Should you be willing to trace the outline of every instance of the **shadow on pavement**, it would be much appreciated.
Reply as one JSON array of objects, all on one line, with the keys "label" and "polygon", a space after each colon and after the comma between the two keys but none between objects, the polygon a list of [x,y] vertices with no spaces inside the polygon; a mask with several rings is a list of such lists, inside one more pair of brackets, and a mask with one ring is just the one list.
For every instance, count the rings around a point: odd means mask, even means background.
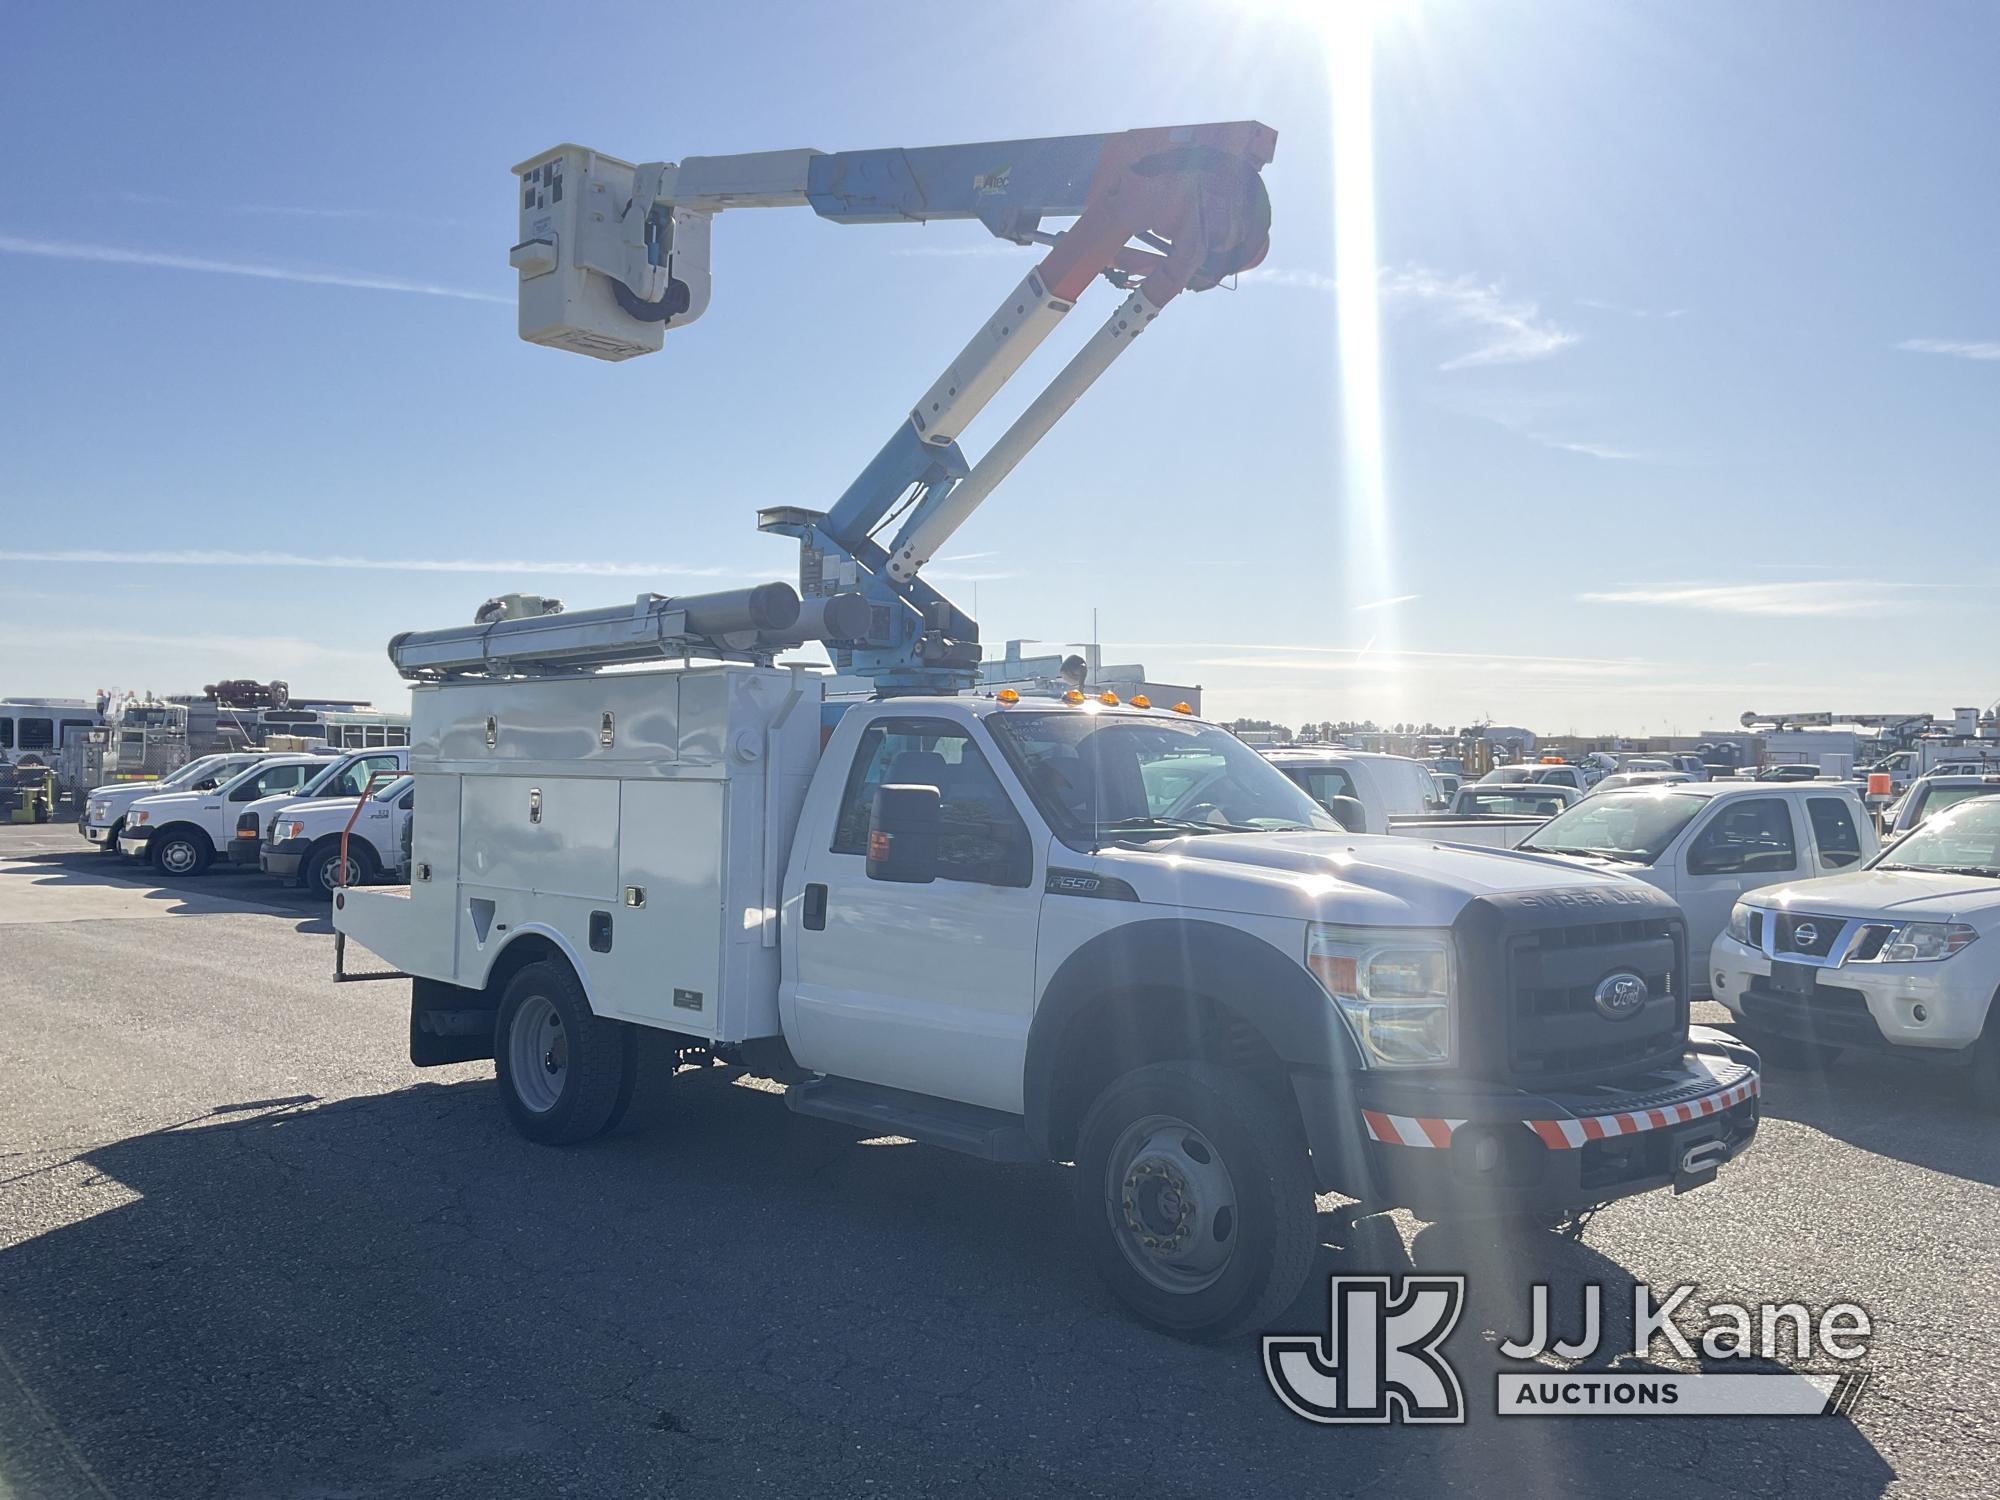
[{"label": "shadow on pavement", "polygon": [[1817,1130],[1869,1153],[1989,1186],[2000,1186],[2000,1101],[1981,1102],[1974,1097],[1967,1069],[1917,1055],[1888,1054],[1849,1049],[1828,1068],[1784,1071],[1766,1064],[1762,1079],[1761,1105],[1766,1118],[1791,1121]]},{"label": "shadow on pavement", "polygon": [[[323,1106],[277,1098],[91,1151],[70,1168],[108,1206],[0,1253],[0,1485],[24,1494],[453,1495],[1076,1493],[1175,1495],[1285,1493],[1629,1495],[1748,1492],[1875,1496],[1893,1475],[1846,1420],[1503,1422],[1492,1416],[1490,1325],[1515,1333],[1527,1281],[1608,1280],[1607,1307],[1629,1300],[1627,1273],[1587,1248],[1545,1235],[1500,1243],[1427,1227],[1415,1241],[1422,1269],[1465,1269],[1488,1289],[1451,1340],[1473,1415],[1469,1428],[1320,1428],[1287,1415],[1263,1383],[1255,1339],[1210,1349],[1177,1343],[1129,1320],[1085,1269],[1070,1230],[1069,1172],[1053,1167],[996,1167],[794,1116],[766,1090],[717,1068],[686,1072],[642,1098],[625,1130],[590,1147],[556,1152],[520,1142],[477,1073]],[[1323,1252],[1320,1272],[1408,1269],[1390,1220],[1370,1219]],[[1287,1313],[1277,1332],[1325,1327],[1324,1280]]]},{"label": "shadow on pavement", "polygon": [[303,891],[248,869],[230,869],[219,861],[206,873],[177,880],[164,879],[148,865],[118,855],[105,855],[85,846],[77,850],[0,855],[0,878],[59,891],[112,888],[134,892],[149,900],[182,903],[172,914],[194,914],[214,909],[212,902],[231,902],[287,914],[312,906],[311,898]]}]

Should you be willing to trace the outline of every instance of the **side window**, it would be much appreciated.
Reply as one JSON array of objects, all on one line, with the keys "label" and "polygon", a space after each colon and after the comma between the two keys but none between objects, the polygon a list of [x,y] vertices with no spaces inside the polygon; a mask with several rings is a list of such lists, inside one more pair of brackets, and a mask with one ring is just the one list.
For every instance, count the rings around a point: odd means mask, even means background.
[{"label": "side window", "polygon": [[1808,799],[1807,806],[1814,839],[1824,863],[1832,869],[1857,863],[1861,856],[1861,844],[1857,826],[1846,800],[1834,797],[1814,797]]},{"label": "side window", "polygon": [[21,718],[18,727],[18,747],[23,750],[48,750],[54,748],[54,720],[45,718]]},{"label": "side window", "polygon": [[1323,807],[1329,807],[1335,797],[1356,797],[1354,785],[1347,772],[1338,768],[1314,768],[1301,770],[1291,773],[1291,778],[1317,802]]},{"label": "side window", "polygon": [[246,781],[231,794],[230,801],[249,801],[264,796],[295,789],[300,786],[311,768],[300,763],[272,768]]},{"label": "side window", "polygon": [[1724,805],[1696,835],[1688,853],[1688,872],[1693,875],[1785,873],[1797,868],[1797,856],[1789,809],[1781,797],[1746,799]]},{"label": "side window", "polygon": [[836,854],[864,855],[875,793],[882,785],[936,785],[940,790],[942,819],[939,846],[939,878],[979,883],[1026,885],[1031,864],[1028,831],[985,757],[964,730],[946,721],[913,718],[878,720],[865,731],[848,776],[830,848]]},{"label": "side window", "polygon": [[14,745],[14,720],[10,717],[0,716],[0,749],[12,749]]}]

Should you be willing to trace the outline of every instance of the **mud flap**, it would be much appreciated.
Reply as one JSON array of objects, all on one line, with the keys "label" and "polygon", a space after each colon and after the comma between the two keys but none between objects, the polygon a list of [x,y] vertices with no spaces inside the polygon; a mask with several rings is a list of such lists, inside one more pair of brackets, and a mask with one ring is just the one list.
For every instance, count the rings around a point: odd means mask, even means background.
[{"label": "mud flap", "polygon": [[491,996],[433,979],[413,978],[412,985],[409,1050],[412,1064],[425,1067],[494,1058],[496,1006]]}]

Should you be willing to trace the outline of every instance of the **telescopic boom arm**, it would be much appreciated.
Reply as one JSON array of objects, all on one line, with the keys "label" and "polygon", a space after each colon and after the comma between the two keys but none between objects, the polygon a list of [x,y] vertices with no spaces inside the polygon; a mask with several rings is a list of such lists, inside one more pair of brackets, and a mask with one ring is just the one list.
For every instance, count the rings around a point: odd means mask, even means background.
[{"label": "telescopic boom arm", "polygon": [[[760,526],[801,542],[800,593],[806,600],[859,591],[870,605],[868,634],[832,646],[840,669],[872,678],[881,692],[956,691],[975,680],[979,654],[976,624],[916,575],[996,487],[1175,295],[1207,289],[1264,259],[1270,210],[1259,172],[1274,156],[1275,132],[1251,121],[1070,137],[828,154],[799,150],[633,165],[567,144],[520,164],[522,238],[510,258],[521,273],[521,337],[615,361],[660,349],[665,331],[697,319],[710,302],[710,221],[727,208],[806,206],[839,224],[978,219],[996,236],[1048,250],[926,392],[886,444],[827,513],[786,506],[762,513]],[[1127,294],[1116,310],[975,465],[967,462],[956,439],[1101,274]],[[1045,231],[1044,220],[1074,217],[1067,230]],[[891,521],[901,521],[891,541],[879,536]]]}]

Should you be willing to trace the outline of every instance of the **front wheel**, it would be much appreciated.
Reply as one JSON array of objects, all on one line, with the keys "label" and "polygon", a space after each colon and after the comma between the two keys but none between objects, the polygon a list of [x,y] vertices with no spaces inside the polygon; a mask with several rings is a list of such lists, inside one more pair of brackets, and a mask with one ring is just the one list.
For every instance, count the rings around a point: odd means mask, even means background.
[{"label": "front wheel", "polygon": [[1295,1121],[1252,1080],[1232,1070],[1197,1061],[1144,1066],[1117,1079],[1098,1097],[1082,1124],[1076,1158],[1077,1215],[1088,1255],[1113,1291],[1139,1315],[1181,1338],[1218,1341],[1265,1325],[1296,1297],[1310,1271],[1317,1246],[1317,1221],[1308,1151]]},{"label": "front wheel", "polygon": [[357,839],[350,839],[348,856],[343,863],[338,840],[332,841],[313,852],[307,861],[303,873],[303,880],[307,890],[330,901],[337,888],[367,884],[373,877],[373,864],[364,845]]},{"label": "front wheel", "polygon": [[151,851],[153,863],[162,875],[172,878],[183,878],[201,874],[208,866],[213,856],[213,849],[205,835],[198,828],[180,827],[154,837]]},{"label": "front wheel", "polygon": [[637,1059],[629,1027],[595,1016],[574,973],[563,962],[547,961],[527,965],[509,982],[497,1011],[494,1055],[501,1098],[511,1123],[525,1137],[540,1144],[569,1144],[597,1137],[616,1124],[632,1094]]}]

